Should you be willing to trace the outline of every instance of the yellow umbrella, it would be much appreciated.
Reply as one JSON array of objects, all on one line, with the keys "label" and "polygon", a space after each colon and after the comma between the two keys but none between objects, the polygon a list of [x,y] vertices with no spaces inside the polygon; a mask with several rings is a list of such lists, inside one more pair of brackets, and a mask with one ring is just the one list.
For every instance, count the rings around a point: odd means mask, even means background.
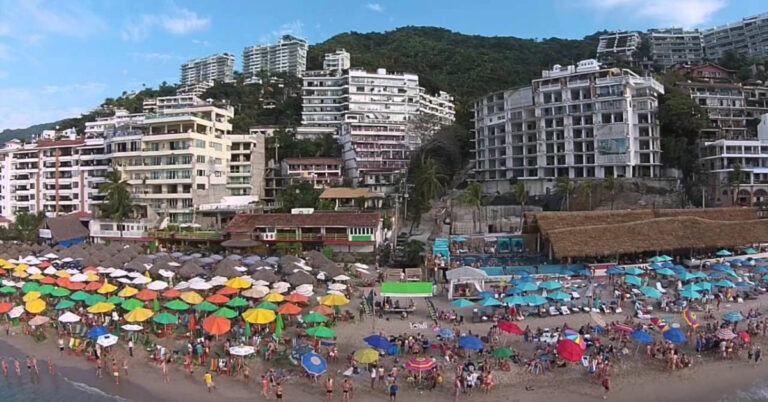
[{"label": "yellow umbrella", "polygon": [[105,282],[97,291],[100,294],[106,294],[111,293],[117,290],[117,286]]},{"label": "yellow umbrella", "polygon": [[243,319],[248,322],[254,324],[266,324],[271,322],[275,320],[276,316],[275,312],[270,310],[264,309],[249,309],[242,314]]},{"label": "yellow umbrella", "polygon": [[32,291],[23,296],[23,301],[25,302],[29,302],[40,298],[41,297],[41,293],[37,291]]},{"label": "yellow umbrella", "polygon": [[281,302],[285,300],[285,298],[282,294],[274,293],[270,293],[263,298],[263,301],[271,302],[273,303],[277,303]]},{"label": "yellow umbrella", "polygon": [[64,270],[58,270],[55,275],[61,278],[69,278],[71,275],[67,272]]},{"label": "yellow umbrella", "polygon": [[22,278],[26,278],[29,276],[26,272],[17,270],[18,271],[14,271],[12,275],[13,277]]},{"label": "yellow umbrella", "polygon": [[130,286],[127,286],[121,290],[118,294],[119,297],[127,298],[131,297],[135,295],[139,292],[137,289]]},{"label": "yellow umbrella", "polygon": [[41,274],[35,274],[31,276],[27,279],[34,280],[39,280],[44,278],[45,276]]},{"label": "yellow umbrella", "polygon": [[20,264],[14,268],[18,270],[26,271],[26,270],[29,266],[26,264]]},{"label": "yellow umbrella", "polygon": [[93,313],[104,313],[112,311],[115,307],[115,305],[111,303],[101,302],[99,302],[92,306],[87,309],[88,312]]},{"label": "yellow umbrella", "polygon": [[92,282],[100,280],[99,276],[90,272],[86,274],[87,278],[86,281],[88,282]]},{"label": "yellow umbrella", "polygon": [[182,300],[190,304],[195,305],[202,303],[204,300],[204,298],[196,292],[192,291],[187,291],[189,292],[183,292],[180,297]]},{"label": "yellow umbrella", "polygon": [[356,351],[353,356],[358,363],[367,364],[373,363],[379,360],[379,352],[371,348],[367,348]]},{"label": "yellow umbrella", "polygon": [[7,264],[6,268],[11,269],[16,267],[16,265],[12,263],[7,263]]},{"label": "yellow umbrella", "polygon": [[236,289],[246,289],[250,287],[251,287],[251,283],[239,277],[238,277],[228,280],[225,285],[228,287]]},{"label": "yellow umbrella", "polygon": [[137,308],[128,313],[123,317],[129,322],[141,322],[145,321],[153,316],[154,316],[154,312],[148,309],[144,308]]},{"label": "yellow umbrella", "polygon": [[46,307],[46,302],[40,299],[33,299],[35,300],[28,301],[25,306],[25,309],[29,312],[33,314],[36,314],[42,312]]},{"label": "yellow umbrella", "polygon": [[348,304],[350,301],[345,297],[341,295],[335,294],[329,294],[321,299],[321,304],[329,306],[339,306]]}]

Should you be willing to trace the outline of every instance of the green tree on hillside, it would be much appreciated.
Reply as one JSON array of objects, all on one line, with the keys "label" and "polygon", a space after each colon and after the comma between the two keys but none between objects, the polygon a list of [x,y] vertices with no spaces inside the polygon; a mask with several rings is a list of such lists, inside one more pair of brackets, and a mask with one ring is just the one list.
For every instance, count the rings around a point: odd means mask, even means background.
[{"label": "green tree on hillside", "polygon": [[122,223],[127,219],[135,217],[138,213],[140,209],[139,205],[134,204],[130,190],[130,186],[127,180],[123,180],[119,171],[113,169],[107,175],[107,181],[99,186],[99,192],[105,195],[105,202],[99,206],[101,212],[107,217],[116,223],[121,237],[123,232],[123,227]]},{"label": "green tree on hillside", "polygon": [[476,232],[483,227],[482,222],[483,193],[481,184],[477,182],[472,182],[467,187],[462,194],[461,199],[463,205],[473,208],[473,227]]},{"label": "green tree on hillside", "polygon": [[320,191],[314,188],[313,184],[309,182],[302,182],[286,186],[278,195],[278,202],[279,200],[282,212],[290,212],[291,209],[296,208],[313,208],[318,209],[320,205],[319,202]]},{"label": "green tree on hillside", "polygon": [[12,238],[24,243],[31,243],[37,241],[39,234],[39,230],[43,223],[46,217],[43,211],[34,214],[23,211],[21,211],[16,214],[14,222],[10,226],[10,233]]},{"label": "green tree on hillside", "polygon": [[524,217],[525,209],[528,199],[528,192],[525,186],[525,183],[521,181],[518,181],[513,188],[513,192],[517,201],[519,202],[521,207],[520,224],[520,229],[522,232]]},{"label": "green tree on hillside", "polygon": [[562,198],[561,211],[563,208],[567,211],[571,210],[570,209],[570,201],[573,195],[575,189],[575,185],[573,181],[571,181],[569,177],[558,177],[556,180],[554,193]]}]

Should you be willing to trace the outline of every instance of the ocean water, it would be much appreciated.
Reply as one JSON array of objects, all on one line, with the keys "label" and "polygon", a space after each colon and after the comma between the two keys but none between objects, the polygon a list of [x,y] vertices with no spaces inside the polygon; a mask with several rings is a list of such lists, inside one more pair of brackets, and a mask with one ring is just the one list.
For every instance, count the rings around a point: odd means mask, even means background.
[{"label": "ocean water", "polygon": [[763,401],[768,401],[768,380],[763,379],[757,381],[749,387],[741,390],[736,390],[721,398],[719,402],[740,402]]}]

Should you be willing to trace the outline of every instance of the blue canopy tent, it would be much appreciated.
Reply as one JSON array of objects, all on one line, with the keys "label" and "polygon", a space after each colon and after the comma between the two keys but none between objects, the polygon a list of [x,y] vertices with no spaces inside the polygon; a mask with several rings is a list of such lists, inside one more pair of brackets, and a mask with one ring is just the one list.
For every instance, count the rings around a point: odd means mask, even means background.
[{"label": "blue canopy tent", "polygon": [[675,344],[681,344],[686,342],[686,337],[684,333],[678,328],[671,328],[663,333],[664,338],[669,341]]}]

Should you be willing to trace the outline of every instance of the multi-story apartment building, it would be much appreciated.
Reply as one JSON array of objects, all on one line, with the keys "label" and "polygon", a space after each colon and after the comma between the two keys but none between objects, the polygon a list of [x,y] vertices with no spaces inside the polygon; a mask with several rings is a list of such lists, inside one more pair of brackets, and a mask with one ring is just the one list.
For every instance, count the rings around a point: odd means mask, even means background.
[{"label": "multi-story apartment building", "polygon": [[285,35],[278,40],[277,45],[263,45],[247,47],[243,50],[243,73],[245,77],[245,83],[260,83],[260,75],[263,71],[268,74],[278,73],[289,73],[300,77],[306,69],[306,59],[308,47],[308,43],[305,39],[299,38],[289,35]]},{"label": "multi-story apartment building", "polygon": [[225,54],[217,54],[204,58],[191,60],[181,65],[181,76],[180,83],[182,87],[190,87],[199,84],[208,84],[215,81],[230,82],[234,82],[234,64],[235,60],[234,55]]},{"label": "multi-story apartment building", "polygon": [[339,49],[332,53],[325,54],[323,65],[323,70],[334,71],[342,72],[341,71],[350,69],[351,65],[351,57],[349,53],[344,49]]},{"label": "multi-story apartment building", "polygon": [[85,122],[85,134],[86,138],[103,138],[108,130],[113,130],[118,127],[123,126],[142,125],[144,122],[145,113],[130,113],[124,109],[116,109],[113,116],[97,118],[96,120],[89,122]]},{"label": "multi-story apartment building", "polygon": [[715,60],[721,58],[726,52],[731,51],[755,57],[763,58],[768,57],[768,12],[754,16],[745,18],[740,21],[722,26],[711,28],[703,32],[703,38],[707,57]]},{"label": "multi-story apartment building", "polygon": [[283,177],[295,181],[304,181],[312,183],[317,188],[324,188],[333,185],[341,184],[343,180],[342,171],[342,161],[336,158],[318,157],[306,157],[302,158],[286,158],[281,161],[281,173]]},{"label": "multi-story apartment building", "polygon": [[616,32],[600,36],[597,51],[597,55],[598,59],[603,60],[614,57],[618,55],[628,60],[632,60],[634,55],[641,43],[642,39],[639,32]]},{"label": "multi-story apartment building", "polygon": [[534,80],[529,87],[489,94],[475,102],[475,166],[476,176],[488,191],[507,191],[511,186],[511,180],[523,179],[532,193],[543,193],[554,184],[554,178],[660,177],[660,147],[659,124],[657,120],[658,96],[664,92],[662,84],[651,78],[639,76],[627,69],[601,69],[596,60],[583,60],[576,66],[556,66],[551,70],[542,72],[542,78]]},{"label": "multi-story apartment building", "polygon": [[749,84],[743,86],[743,89],[745,101],[745,113],[749,127],[750,120],[760,119],[762,115],[768,113],[768,87],[761,85]]},{"label": "multi-story apartment building", "polygon": [[265,137],[261,134],[233,134],[226,136],[231,142],[231,152],[228,177],[227,187],[231,196],[254,196],[261,200],[264,195],[265,165]]},{"label": "multi-story apartment building", "polygon": [[208,103],[193,95],[175,95],[177,96],[172,96],[153,98],[147,99],[143,101],[143,113],[151,115],[163,114],[176,109],[185,109],[208,104]]},{"label": "multi-story apartment building", "polygon": [[702,107],[708,114],[710,121],[710,125],[701,131],[700,135],[703,140],[714,140],[720,138],[734,140],[746,140],[746,117],[744,93],[741,85],[724,82],[701,82],[692,81],[677,84],[689,93],[694,101]]},{"label": "multi-story apartment building", "polygon": [[420,88],[419,93],[419,113],[427,117],[434,122],[436,129],[441,126],[454,124],[455,119],[455,114],[454,97],[444,91],[440,91],[434,95],[427,94],[425,88]]},{"label": "multi-story apartment building", "polygon": [[697,30],[690,31],[679,29],[665,29],[649,30],[647,37],[650,43],[650,52],[654,63],[663,66],[665,69],[675,65],[695,63],[701,62],[704,56],[704,52],[702,34]]}]

